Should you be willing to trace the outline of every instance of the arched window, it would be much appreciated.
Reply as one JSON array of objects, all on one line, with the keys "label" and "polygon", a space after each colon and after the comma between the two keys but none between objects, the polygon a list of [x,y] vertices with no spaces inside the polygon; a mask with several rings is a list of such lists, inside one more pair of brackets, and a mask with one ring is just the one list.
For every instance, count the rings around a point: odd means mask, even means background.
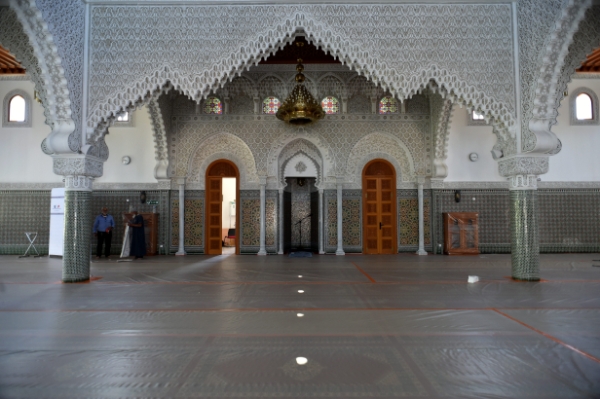
[{"label": "arched window", "polygon": [[474,121],[479,120],[483,120],[485,119],[483,114],[476,112],[478,111],[473,110],[472,113],[472,118]]},{"label": "arched window", "polygon": [[394,97],[390,96],[386,96],[382,98],[381,99],[379,103],[379,114],[389,114],[398,113],[399,110],[397,101]]},{"label": "arched window", "polygon": [[326,114],[336,114],[340,113],[340,109],[339,102],[337,98],[332,96],[327,96],[321,101],[321,105],[323,109]]},{"label": "arched window", "polygon": [[17,89],[8,93],[4,99],[3,110],[3,127],[31,127],[31,109],[32,103],[30,97],[25,91]]},{"label": "arched window", "polygon": [[205,114],[214,114],[221,115],[223,112],[222,108],[222,104],[219,98],[215,97],[210,97],[205,100],[203,112],[204,111]]},{"label": "arched window", "polygon": [[123,114],[118,116],[117,118],[117,122],[129,122],[130,118],[128,111]]},{"label": "arched window", "polygon": [[485,117],[484,114],[479,112],[474,109],[470,110],[472,111],[467,110],[467,125],[470,126],[483,126],[489,124],[485,121]]},{"label": "arched window", "polygon": [[585,93],[580,93],[576,98],[576,120],[592,120],[593,118],[592,104],[592,100],[590,96]]},{"label": "arched window", "polygon": [[598,112],[598,98],[592,90],[584,87],[580,87],[572,92],[569,96],[570,97],[571,125],[596,125],[599,123]]},{"label": "arched window", "polygon": [[280,100],[275,97],[271,96],[266,98],[263,101],[263,113],[266,114],[272,115],[276,114],[281,104]]}]

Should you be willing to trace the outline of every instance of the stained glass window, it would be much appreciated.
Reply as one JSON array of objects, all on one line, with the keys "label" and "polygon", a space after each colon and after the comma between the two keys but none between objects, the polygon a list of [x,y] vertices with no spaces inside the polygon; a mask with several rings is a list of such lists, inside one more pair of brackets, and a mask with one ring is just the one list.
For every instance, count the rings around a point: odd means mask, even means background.
[{"label": "stained glass window", "polygon": [[125,113],[117,117],[117,122],[129,122],[129,114],[130,113],[126,112]]},{"label": "stained glass window", "polygon": [[203,112],[206,114],[222,114],[222,104],[220,100],[216,97],[210,97],[205,100]]},{"label": "stained glass window", "polygon": [[379,105],[379,114],[387,114],[398,113],[398,106],[397,101],[394,97],[390,96],[385,96],[380,100]]},{"label": "stained glass window", "polygon": [[272,115],[276,114],[281,104],[280,100],[278,98],[274,97],[270,96],[272,97],[267,97],[263,102],[263,113]]},{"label": "stained glass window", "polygon": [[20,95],[16,95],[10,100],[9,104],[8,121],[11,122],[24,122],[26,113],[26,103],[24,98]]},{"label": "stained glass window", "polygon": [[479,113],[474,110],[472,112],[472,119],[475,121],[483,121],[485,119],[483,114]]},{"label": "stained glass window", "polygon": [[321,105],[323,109],[326,114],[336,114],[340,112],[339,102],[338,99],[332,96],[327,96],[329,97],[326,97],[322,100]]}]

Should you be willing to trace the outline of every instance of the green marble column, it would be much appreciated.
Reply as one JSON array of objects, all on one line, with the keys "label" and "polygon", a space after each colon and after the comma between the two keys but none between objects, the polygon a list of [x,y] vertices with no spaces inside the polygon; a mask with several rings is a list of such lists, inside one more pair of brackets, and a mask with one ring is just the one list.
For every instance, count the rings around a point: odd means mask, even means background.
[{"label": "green marble column", "polygon": [[537,207],[537,190],[532,189],[511,190],[510,194],[511,204],[511,216],[512,260],[512,276],[514,279],[527,281],[540,281],[539,260],[539,239]]},{"label": "green marble column", "polygon": [[84,176],[68,176],[66,179],[65,202],[63,270],[62,277],[63,282],[68,283],[86,281],[90,279],[90,270],[91,238],[93,223],[91,211],[91,199],[92,195],[91,186],[91,179]]}]

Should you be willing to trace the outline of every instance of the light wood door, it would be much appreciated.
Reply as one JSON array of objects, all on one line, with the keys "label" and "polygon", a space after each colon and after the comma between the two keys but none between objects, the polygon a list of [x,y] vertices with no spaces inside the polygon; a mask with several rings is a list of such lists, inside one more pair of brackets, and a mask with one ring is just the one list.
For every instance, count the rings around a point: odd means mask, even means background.
[{"label": "light wood door", "polygon": [[369,254],[391,254],[397,252],[396,221],[396,207],[395,178],[392,167],[386,163],[380,166],[383,161],[377,161],[365,167],[365,174],[363,178],[364,202],[363,210],[364,218],[363,222],[364,226],[364,253]]},{"label": "light wood door", "polygon": [[207,245],[206,254],[217,255],[222,254],[222,200],[222,177],[207,177],[207,184],[208,189],[207,198],[207,213],[206,217],[207,229]]}]

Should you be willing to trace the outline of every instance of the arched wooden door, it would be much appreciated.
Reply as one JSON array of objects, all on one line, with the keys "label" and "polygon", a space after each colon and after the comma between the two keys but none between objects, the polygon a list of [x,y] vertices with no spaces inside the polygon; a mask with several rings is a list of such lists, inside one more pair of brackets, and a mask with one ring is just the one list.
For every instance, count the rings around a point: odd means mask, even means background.
[{"label": "arched wooden door", "polygon": [[396,200],[396,175],[394,167],[387,161],[378,159],[370,162],[364,167],[362,179],[363,197],[363,253],[368,254],[390,254],[397,253],[397,223]]},{"label": "arched wooden door", "polygon": [[[236,178],[236,208],[239,202],[239,172],[235,164],[227,160],[219,160],[214,162],[207,168],[206,177],[206,192],[205,229],[205,254],[216,255],[221,255],[223,238],[222,233],[222,209],[223,205],[222,178],[227,177]],[[236,211],[236,237],[235,242],[236,250],[236,254],[239,254],[239,234],[237,233],[239,224],[239,213],[237,208]]]}]

